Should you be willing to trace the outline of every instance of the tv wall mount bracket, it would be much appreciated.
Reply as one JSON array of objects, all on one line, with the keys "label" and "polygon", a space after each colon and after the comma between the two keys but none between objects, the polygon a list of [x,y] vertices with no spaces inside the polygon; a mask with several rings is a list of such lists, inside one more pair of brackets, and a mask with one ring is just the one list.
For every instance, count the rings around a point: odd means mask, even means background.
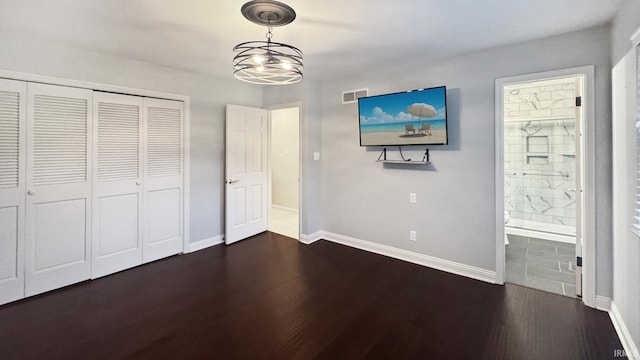
[{"label": "tv wall mount bracket", "polygon": [[398,146],[401,159],[399,160],[393,160],[387,159],[387,148],[385,147],[382,151],[377,160],[377,162],[387,163],[402,164],[406,164],[419,165],[426,164],[430,162],[430,157],[429,150],[430,149],[426,148],[421,161],[413,161],[409,158],[405,159],[403,155],[401,146]]}]

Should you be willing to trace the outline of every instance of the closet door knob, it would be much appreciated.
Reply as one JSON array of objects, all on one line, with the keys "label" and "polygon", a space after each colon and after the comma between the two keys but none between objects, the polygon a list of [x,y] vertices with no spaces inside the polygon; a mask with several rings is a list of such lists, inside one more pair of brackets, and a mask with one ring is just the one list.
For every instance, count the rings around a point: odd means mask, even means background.
[{"label": "closet door knob", "polygon": [[136,182],[136,185],[141,185],[142,183],[142,181],[138,179]]},{"label": "closet door knob", "polygon": [[35,194],[35,190],[31,189],[30,188],[27,192],[28,195],[33,195]]}]

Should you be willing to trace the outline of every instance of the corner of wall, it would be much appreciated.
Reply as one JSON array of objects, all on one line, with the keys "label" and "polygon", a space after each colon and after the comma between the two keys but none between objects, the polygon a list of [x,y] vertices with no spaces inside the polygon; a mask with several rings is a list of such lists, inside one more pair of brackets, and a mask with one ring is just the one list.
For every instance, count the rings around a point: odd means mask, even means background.
[{"label": "corner of wall", "polygon": [[628,328],[615,303],[612,300],[611,305],[611,309],[609,313],[612,322],[625,351],[626,355],[629,359],[640,358],[640,353],[638,347],[634,341]]}]

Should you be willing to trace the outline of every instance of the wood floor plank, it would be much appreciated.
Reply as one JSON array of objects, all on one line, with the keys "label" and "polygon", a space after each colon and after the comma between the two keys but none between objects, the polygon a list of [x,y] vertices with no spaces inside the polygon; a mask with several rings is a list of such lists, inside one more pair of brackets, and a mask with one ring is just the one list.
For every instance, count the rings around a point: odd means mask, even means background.
[{"label": "wood floor plank", "polygon": [[609,359],[622,348],[607,313],[588,308],[578,300],[514,285],[493,285],[324,241],[303,245],[292,239],[272,233],[264,233],[229,246],[221,245],[190,254],[172,257],[99,279],[5,305],[0,308],[0,359],[152,359],[175,358],[204,359],[580,359]]}]

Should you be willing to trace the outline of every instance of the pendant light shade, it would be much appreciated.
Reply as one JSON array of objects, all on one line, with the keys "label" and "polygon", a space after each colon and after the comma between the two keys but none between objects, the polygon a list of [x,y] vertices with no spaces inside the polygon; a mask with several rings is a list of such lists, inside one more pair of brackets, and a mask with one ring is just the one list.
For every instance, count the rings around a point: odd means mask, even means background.
[{"label": "pendant light shade", "polygon": [[266,41],[251,41],[238,44],[233,49],[234,56],[233,61],[234,75],[237,79],[254,84],[267,85],[283,85],[297,83],[303,79],[303,56],[302,51],[295,47],[287,44],[272,41],[272,27],[285,25],[291,23],[296,17],[295,11],[287,5],[276,1],[268,0],[254,0],[244,4],[241,10],[245,18],[257,24],[267,26]]}]

